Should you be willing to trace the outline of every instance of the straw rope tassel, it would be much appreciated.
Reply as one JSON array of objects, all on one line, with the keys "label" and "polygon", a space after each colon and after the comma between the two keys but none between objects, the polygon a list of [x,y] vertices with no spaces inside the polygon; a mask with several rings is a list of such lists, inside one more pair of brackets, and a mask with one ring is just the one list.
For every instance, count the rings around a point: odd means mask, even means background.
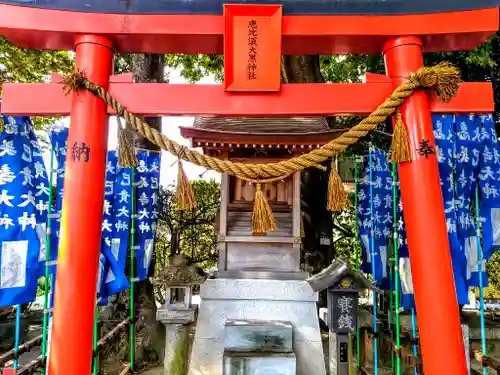
[{"label": "straw rope tassel", "polygon": [[138,163],[133,142],[132,132],[126,129],[122,128],[120,118],[116,117],[117,121],[119,133],[118,138],[118,166],[121,168],[131,168],[136,167]]},{"label": "straw rope tassel", "polygon": [[193,210],[196,206],[196,200],[193,188],[187,177],[183,168],[181,158],[178,161],[178,175],[176,195],[176,202],[180,209],[181,210]]},{"label": "straw rope tassel", "polygon": [[391,146],[391,161],[395,163],[400,163],[407,162],[411,160],[411,156],[409,148],[409,141],[408,136],[405,125],[403,121],[401,112],[398,110],[396,115],[396,119],[393,134]]},{"label": "straw rope tassel", "polygon": [[337,170],[335,161],[333,159],[331,165],[331,170],[329,178],[328,187],[328,201],[327,206],[328,210],[333,211],[341,211],[347,207],[348,195],[344,188],[343,183],[339,174]]},{"label": "straw rope tassel", "polygon": [[252,216],[252,221],[253,235],[262,235],[269,232],[274,232],[276,229],[276,223],[270,206],[261,188],[261,184],[259,182],[256,186],[256,192],[254,202],[254,206]]}]

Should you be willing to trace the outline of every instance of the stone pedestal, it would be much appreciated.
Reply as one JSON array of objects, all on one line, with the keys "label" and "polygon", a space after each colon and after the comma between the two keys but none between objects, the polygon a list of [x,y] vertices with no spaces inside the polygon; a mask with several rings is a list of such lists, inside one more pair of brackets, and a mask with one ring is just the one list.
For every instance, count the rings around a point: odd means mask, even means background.
[{"label": "stone pedestal", "polygon": [[354,373],[353,357],[352,350],[352,336],[345,334],[339,334],[329,331],[329,350],[328,365],[329,375],[341,375],[346,374],[350,375]]},{"label": "stone pedestal", "polygon": [[338,371],[337,356],[337,344],[338,346],[337,338],[337,334],[333,332],[329,331],[329,346],[328,365],[329,375],[337,375]]},{"label": "stone pedestal", "polygon": [[195,338],[191,355],[188,375],[223,375],[223,362],[225,327],[227,321],[234,320],[265,320],[286,321],[291,323],[293,327],[293,347],[297,365],[297,375],[326,375],[316,304],[318,297],[307,282],[296,280],[231,279],[208,279],[201,286],[201,301],[197,323]]},{"label": "stone pedestal", "polygon": [[177,308],[168,306],[157,310],[157,320],[165,324],[166,330],[164,363],[165,375],[181,375],[186,374],[187,370],[188,356],[188,347],[189,325],[195,322],[197,309],[195,307],[187,308]]},{"label": "stone pedestal", "polygon": [[462,329],[464,344],[464,349],[466,357],[468,372],[470,374],[471,365],[470,360],[470,338],[469,327],[466,323],[461,325]]}]

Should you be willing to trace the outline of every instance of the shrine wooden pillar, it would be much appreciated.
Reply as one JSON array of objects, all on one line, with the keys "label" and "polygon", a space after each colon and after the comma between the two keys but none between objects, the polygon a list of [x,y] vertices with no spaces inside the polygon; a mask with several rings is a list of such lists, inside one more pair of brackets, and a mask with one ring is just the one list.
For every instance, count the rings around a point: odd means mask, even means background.
[{"label": "shrine wooden pillar", "polygon": [[[440,181],[428,95],[420,89],[406,100],[401,109],[403,118],[409,137],[412,161],[399,164],[399,176],[414,290],[425,373],[431,375],[444,374],[463,375],[467,374],[467,368],[454,281]],[[387,74],[391,77],[394,87],[400,85],[414,72],[423,66],[422,41],[415,37],[402,37],[385,43],[384,51]]]},{"label": "shrine wooden pillar", "polygon": [[[87,91],[73,93],[69,134],[61,225],[61,233],[59,249],[49,364],[49,374],[54,375],[87,375],[91,373],[93,333],[101,236],[101,229],[105,183],[105,174],[108,134],[106,107],[103,101]],[[76,37],[75,47],[76,55],[76,69],[84,70],[89,79],[106,88],[112,71],[113,52],[111,42],[105,37],[90,35]]]}]

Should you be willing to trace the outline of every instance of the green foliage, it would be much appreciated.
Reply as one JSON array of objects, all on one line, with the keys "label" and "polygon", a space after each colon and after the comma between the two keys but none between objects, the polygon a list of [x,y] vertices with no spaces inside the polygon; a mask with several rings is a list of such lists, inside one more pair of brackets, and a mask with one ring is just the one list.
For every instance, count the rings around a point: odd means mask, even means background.
[{"label": "green foliage", "polygon": [[194,83],[211,74],[215,76],[216,81],[221,82],[223,81],[223,70],[224,60],[222,55],[165,55],[165,65],[172,68],[181,69],[182,76],[190,83]]},{"label": "green foliage", "polygon": [[[45,51],[33,49],[23,49],[15,47],[4,37],[0,36],[0,85],[6,82],[18,82],[22,83],[29,82],[43,82],[47,80],[52,72],[65,73],[73,70],[73,59],[72,54],[66,51]],[[33,119],[36,129],[45,129],[55,119],[36,117]],[[1,96],[1,85],[0,87],[0,98]]]},{"label": "green foliage", "polygon": [[[360,82],[366,70],[383,74],[384,69],[382,55],[352,55],[334,56],[326,55],[320,57],[320,63],[321,71],[326,82]],[[191,83],[197,82],[206,76],[212,74],[218,82],[223,82],[224,66],[224,60],[223,55],[165,55],[165,65],[172,68],[181,69],[182,76]]]},{"label": "green foliage", "polygon": [[196,263],[202,268],[209,268],[214,266],[218,256],[217,245],[217,239],[215,227],[220,201],[220,185],[214,181],[197,180],[192,182],[196,198],[196,209],[190,212],[177,210],[175,199],[175,187],[171,186],[161,189],[160,193],[156,248],[155,247],[157,270],[163,269],[168,264],[170,256],[183,253],[192,263]]},{"label": "green foliage", "polygon": [[[216,225],[218,212],[220,204],[220,185],[213,180],[208,181],[202,180],[191,181],[195,193],[196,201],[196,208],[192,211],[180,211],[177,207],[175,200],[175,186],[161,187],[159,201],[159,212],[155,246],[155,277],[159,277],[170,263],[172,256],[176,254],[183,254],[190,264],[195,264],[201,269],[207,270],[215,266],[218,255]],[[164,304],[164,285],[155,285],[155,297],[160,303]]]},{"label": "green foliage", "polygon": [[341,259],[348,262],[351,266],[356,267],[356,253],[361,260],[360,250],[355,235],[354,227],[356,210],[352,207],[342,212],[334,212],[332,216],[333,224],[333,258]]},{"label": "green foliage", "polygon": [[492,257],[487,263],[487,269],[488,275],[489,287],[485,289],[485,298],[500,298],[500,252],[496,252]]},{"label": "green foliage", "polygon": [[[48,284],[46,284],[46,280],[45,277],[40,277],[37,281],[37,294],[36,292],[37,297],[45,295],[46,289],[49,294],[50,292],[50,285]],[[47,289],[48,287],[48,291]]]},{"label": "green foliage", "polygon": [[332,56],[326,55],[320,57],[320,65],[323,76],[326,82],[333,82],[337,83],[350,82],[361,82],[365,73],[368,71],[374,73],[384,74],[384,67],[382,55],[378,54],[373,55],[336,55]]},{"label": "green foliage", "polygon": [[130,54],[117,54],[115,55],[114,64],[114,74],[118,74],[127,73],[132,71],[132,55]]},{"label": "green foliage", "polygon": [[[326,55],[320,57],[320,63],[321,71],[326,82],[360,82],[367,69],[372,72],[383,73],[384,69],[383,60],[381,55],[350,55],[334,56]],[[181,74],[191,83],[197,82],[204,77],[210,74],[214,75],[217,81],[223,82],[224,62],[223,55],[165,55],[165,65],[172,68],[181,69]]]}]

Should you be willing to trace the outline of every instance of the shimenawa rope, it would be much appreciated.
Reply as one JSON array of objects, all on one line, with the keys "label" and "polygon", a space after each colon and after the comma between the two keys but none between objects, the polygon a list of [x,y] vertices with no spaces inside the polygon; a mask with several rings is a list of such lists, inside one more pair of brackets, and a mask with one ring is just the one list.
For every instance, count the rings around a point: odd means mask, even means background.
[{"label": "shimenawa rope", "polygon": [[[409,76],[407,81],[395,89],[392,93],[374,112],[337,138],[319,148],[298,156],[279,162],[263,164],[254,164],[238,163],[209,156],[187,148],[168,138],[139,118],[133,115],[103,88],[87,79],[84,71],[77,71],[65,77],[63,81],[64,88],[67,93],[84,89],[88,90],[116,111],[119,116],[123,116],[127,123],[141,135],[152,143],[183,160],[189,161],[197,165],[223,173],[228,173],[251,183],[261,184],[284,180],[294,173],[309,167],[316,167],[326,160],[340,153],[373,130],[390,116],[394,115],[405,100],[412,95],[415,90],[423,88],[429,88],[436,99],[445,102],[451,100],[457,93],[460,82],[459,71],[445,62],[432,67],[424,67]],[[398,114],[391,152],[393,161],[398,162],[409,161],[410,155],[407,136],[401,116]],[[263,194],[257,194],[259,199],[254,205],[269,214],[270,210]],[[269,218],[265,220],[270,225],[259,225],[258,232],[275,231],[275,222]],[[133,159],[125,154],[134,152],[129,147],[121,147],[120,154],[124,153],[124,159]],[[331,186],[338,186],[335,171],[330,176],[336,181],[332,181]],[[260,210],[256,213],[254,208],[254,218],[261,217]],[[332,204],[331,199],[329,207],[339,209],[338,205]],[[191,201],[192,194],[187,194],[186,199]],[[333,192],[329,192],[330,197],[337,196]],[[189,203],[183,202],[183,206],[188,207]]]}]

